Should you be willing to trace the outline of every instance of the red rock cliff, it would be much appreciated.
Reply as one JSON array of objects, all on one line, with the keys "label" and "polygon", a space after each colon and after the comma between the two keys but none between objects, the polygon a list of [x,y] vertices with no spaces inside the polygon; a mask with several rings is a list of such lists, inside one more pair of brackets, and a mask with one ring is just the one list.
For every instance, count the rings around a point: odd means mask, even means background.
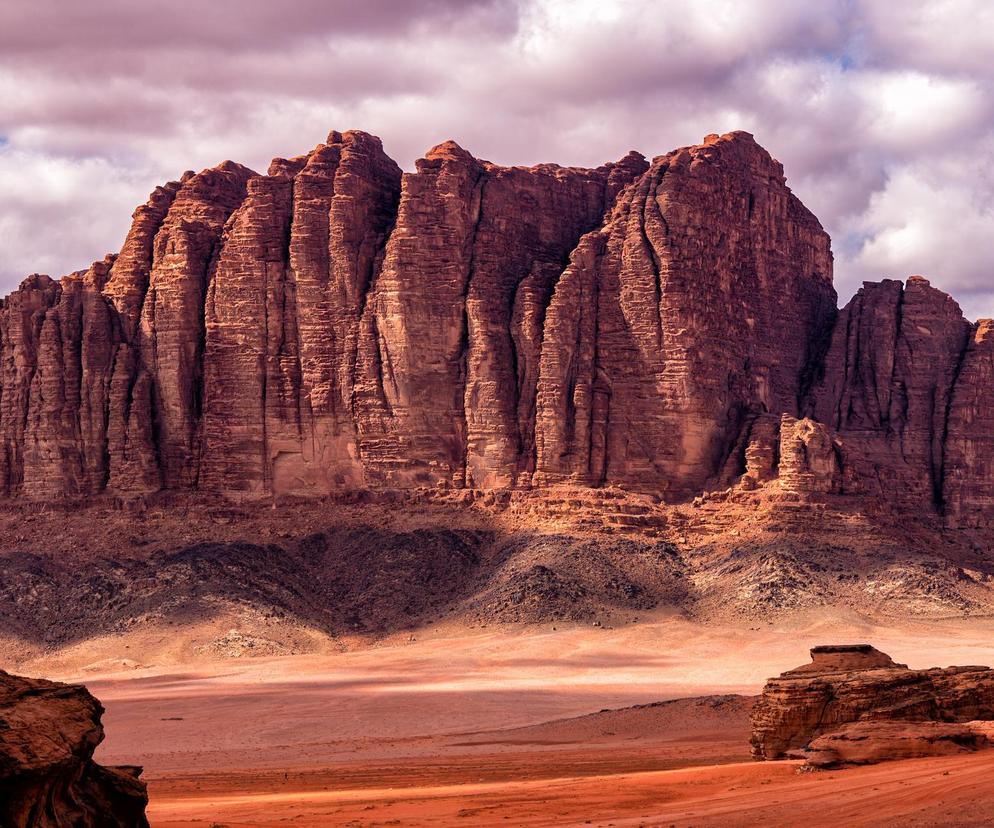
[{"label": "red rock cliff", "polygon": [[357,487],[441,485],[492,488],[572,482],[621,485],[679,500],[746,475],[755,484],[777,477],[791,491],[882,493],[899,504],[932,509],[959,523],[981,523],[991,512],[990,325],[972,328],[953,301],[920,279],[867,286],[836,319],[829,238],[787,187],[781,166],[745,132],[714,137],[648,162],[636,153],[596,169],[503,167],[477,159],[451,141],[437,146],[407,174],[385,155],[379,139],[361,132],[335,133],[305,157],[275,160],[265,176],[230,162],[158,188],[137,212],[121,252],[59,281],[33,275],[0,304],[0,493],[32,497],[129,494],[189,486],[253,496],[276,492],[318,493]]},{"label": "red rock cliff", "polygon": [[910,511],[942,514],[951,526],[974,526],[989,523],[994,514],[994,491],[991,484],[994,455],[992,407],[991,321],[967,322],[955,301],[919,276],[911,276],[905,284],[892,280],[866,284],[840,313],[825,360],[822,377],[813,390],[810,408],[813,416],[831,428],[841,442],[843,492],[880,497]]},{"label": "red rock cliff", "polygon": [[795,413],[820,334],[831,322],[835,308],[829,240],[817,221],[786,188],[781,166],[745,133],[734,133],[655,159],[649,170],[621,194],[603,227],[583,238],[558,284],[547,315],[538,393],[537,466],[540,480],[573,479],[593,484],[612,482],[683,497],[700,491],[722,469],[746,426],[763,411]]}]

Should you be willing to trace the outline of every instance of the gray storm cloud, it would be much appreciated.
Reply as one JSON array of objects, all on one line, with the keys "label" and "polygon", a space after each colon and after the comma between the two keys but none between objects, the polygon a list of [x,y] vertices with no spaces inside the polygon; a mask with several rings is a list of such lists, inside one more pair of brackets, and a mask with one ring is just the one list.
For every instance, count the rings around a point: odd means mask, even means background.
[{"label": "gray storm cloud", "polygon": [[178,0],[167,5],[98,0],[85,3],[9,0],[0,7],[0,292],[9,291],[29,272],[68,273],[119,247],[134,209],[157,183],[229,157],[263,170],[271,156],[306,152],[332,129],[361,128],[382,136],[387,151],[408,169],[428,147],[452,137],[479,156],[503,163],[597,164],[635,148],[650,156],[730,129],[747,129],[784,163],[791,186],[833,234],[839,295],[845,302],[862,280],[921,273],[955,295],[969,316],[994,316],[994,211],[994,117],[990,92],[994,78],[994,6],[980,1],[903,2],[757,0],[753,2],[498,0],[421,2],[286,0],[281,3]]}]

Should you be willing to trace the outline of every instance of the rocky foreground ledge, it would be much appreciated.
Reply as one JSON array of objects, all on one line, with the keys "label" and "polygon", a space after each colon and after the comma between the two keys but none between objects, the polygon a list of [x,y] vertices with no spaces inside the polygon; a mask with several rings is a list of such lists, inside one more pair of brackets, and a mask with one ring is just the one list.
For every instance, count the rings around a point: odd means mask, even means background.
[{"label": "rocky foreground ledge", "polygon": [[104,767],[92,761],[93,753],[104,737],[101,718],[105,708],[84,687],[15,676],[0,671],[0,824],[5,828],[98,828],[148,828],[145,811],[148,800],[145,785],[139,778],[141,767]]},{"label": "rocky foreground ledge", "polygon": [[913,670],[867,644],[814,647],[811,651],[811,663],[788,671],[768,681],[752,713],[752,752],[755,759],[803,758],[810,766],[827,767],[876,763],[884,760],[947,755],[994,746],[994,670],[979,665]]}]

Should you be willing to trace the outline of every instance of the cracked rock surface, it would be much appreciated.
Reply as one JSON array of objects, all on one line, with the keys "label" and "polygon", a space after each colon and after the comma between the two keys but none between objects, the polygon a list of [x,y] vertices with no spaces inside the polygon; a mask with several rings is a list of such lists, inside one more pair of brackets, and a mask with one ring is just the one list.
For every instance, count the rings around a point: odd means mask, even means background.
[{"label": "cracked rock surface", "polygon": [[7,828],[58,828],[72,825],[81,828],[147,828],[145,809],[148,799],[139,767],[104,767],[92,761],[94,750],[104,737],[101,721],[103,707],[84,687],[16,676],[0,671],[0,823]]},{"label": "cracked rock surface", "polygon": [[756,759],[803,758],[812,766],[826,767],[851,764],[867,764],[884,760],[948,754],[991,747],[990,735],[994,734],[994,670],[979,665],[913,670],[867,644],[818,646],[811,650],[812,662],[769,680],[752,712],[752,754]]}]

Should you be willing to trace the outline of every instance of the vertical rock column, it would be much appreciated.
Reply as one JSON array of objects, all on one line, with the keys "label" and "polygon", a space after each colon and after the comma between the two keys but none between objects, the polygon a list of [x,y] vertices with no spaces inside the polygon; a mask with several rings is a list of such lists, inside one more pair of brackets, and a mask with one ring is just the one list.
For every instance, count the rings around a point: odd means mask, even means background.
[{"label": "vertical rock column", "polygon": [[123,492],[156,490],[162,481],[154,446],[151,374],[140,366],[139,323],[152,269],[155,239],[179,190],[193,174],[188,172],[181,181],[171,182],[154,190],[146,204],[138,207],[123,246],[112,267],[102,292],[112,306],[118,338],[112,357],[107,419],[107,483],[112,490]]},{"label": "vertical rock column", "polygon": [[27,430],[24,441],[23,492],[32,497],[84,496],[101,492],[107,480],[106,429],[112,359],[117,337],[112,308],[100,293],[114,259],[109,257],[84,272],[62,278],[59,300],[46,314],[40,337],[36,372],[33,378],[27,412]]},{"label": "vertical rock column", "polygon": [[356,354],[360,315],[393,218],[401,171],[383,152],[378,139],[360,132],[331,133],[327,142],[303,158],[274,160],[268,175],[250,181],[247,199],[228,224],[208,295],[205,368],[204,451],[201,474],[206,485],[233,491],[316,493],[363,482],[353,416]]},{"label": "vertical rock column", "polygon": [[295,178],[289,255],[288,296],[295,296],[300,368],[300,412],[303,441],[274,445],[274,486],[279,490],[327,490],[364,484],[365,474],[358,438],[359,385],[371,383],[375,393],[379,376],[363,375],[358,364],[361,318],[367,306],[370,288],[382,265],[387,236],[395,220],[401,185],[401,170],[384,152],[379,139],[364,132],[330,133],[327,144],[315,150]]},{"label": "vertical rock column", "polygon": [[945,513],[949,525],[963,527],[990,526],[994,518],[994,321],[985,319],[978,322],[967,347],[951,398],[945,437],[941,480]]},{"label": "vertical rock column", "polygon": [[37,437],[28,433],[28,410],[32,384],[38,367],[39,356],[42,348],[42,333],[47,313],[58,301],[62,291],[59,284],[47,276],[33,274],[23,281],[16,291],[4,299],[0,307],[0,441],[0,487],[5,495],[19,494],[24,474],[24,444],[26,436]]},{"label": "vertical rock column", "polygon": [[480,217],[484,182],[483,165],[452,141],[438,146],[417,162],[417,172],[404,174],[396,224],[387,243],[385,259],[366,308],[362,332],[364,341],[360,351],[362,383],[357,391],[356,410],[360,431],[360,445],[368,473],[383,483],[402,486],[443,481],[463,484],[466,434],[463,406],[467,336],[465,309],[475,233]]},{"label": "vertical rock column", "polygon": [[910,277],[906,285],[894,280],[866,284],[839,315],[825,363],[824,378],[815,391],[814,415],[841,436],[845,447],[846,476],[858,489],[884,495],[890,501],[916,509],[941,509],[943,455],[950,396],[971,329],[955,301],[920,277]]},{"label": "vertical rock column", "polygon": [[284,344],[286,246],[291,212],[292,181],[284,176],[262,176],[249,180],[246,199],[228,222],[218,263],[208,288],[205,306],[205,320],[203,452],[200,465],[200,483],[206,487],[232,491],[262,493],[272,486],[267,451],[267,410],[274,405],[299,430],[296,388],[288,395],[269,380],[280,371],[273,364]]},{"label": "vertical rock column", "polygon": [[452,142],[446,142],[418,162],[417,172],[404,176],[397,223],[388,242],[383,270],[377,278],[363,323],[364,392],[357,397],[363,460],[372,478],[393,485],[442,484],[488,488],[513,486],[526,480],[534,468],[534,409],[545,310],[554,286],[579,238],[601,222],[607,203],[622,186],[644,170],[647,162],[636,154],[594,170],[565,168],[554,165],[508,168],[477,160]]},{"label": "vertical rock column", "polygon": [[[140,295],[146,259],[136,250],[119,272],[113,272],[107,291],[124,311],[126,333],[137,311],[137,326],[127,350],[119,354],[111,391],[114,407],[110,429],[112,436],[110,486],[117,490],[143,490],[192,486],[197,484],[201,403],[201,367],[204,339],[204,299],[209,273],[219,249],[222,231],[229,216],[244,200],[248,180],[256,174],[241,165],[228,162],[183,179],[152,241],[147,287],[139,309],[135,309],[136,296]],[[145,242],[153,214],[137,216],[129,241]]]},{"label": "vertical rock column", "polygon": [[[608,178],[620,165],[611,164],[594,170],[565,169],[551,164],[530,168],[503,168],[487,165],[480,220],[476,229],[466,304],[467,335],[465,409],[466,429],[466,484],[482,488],[509,487],[525,480],[534,468],[534,410],[545,310],[570,253],[582,235],[601,223],[609,196]],[[624,160],[632,178],[648,166],[639,155]]]}]

